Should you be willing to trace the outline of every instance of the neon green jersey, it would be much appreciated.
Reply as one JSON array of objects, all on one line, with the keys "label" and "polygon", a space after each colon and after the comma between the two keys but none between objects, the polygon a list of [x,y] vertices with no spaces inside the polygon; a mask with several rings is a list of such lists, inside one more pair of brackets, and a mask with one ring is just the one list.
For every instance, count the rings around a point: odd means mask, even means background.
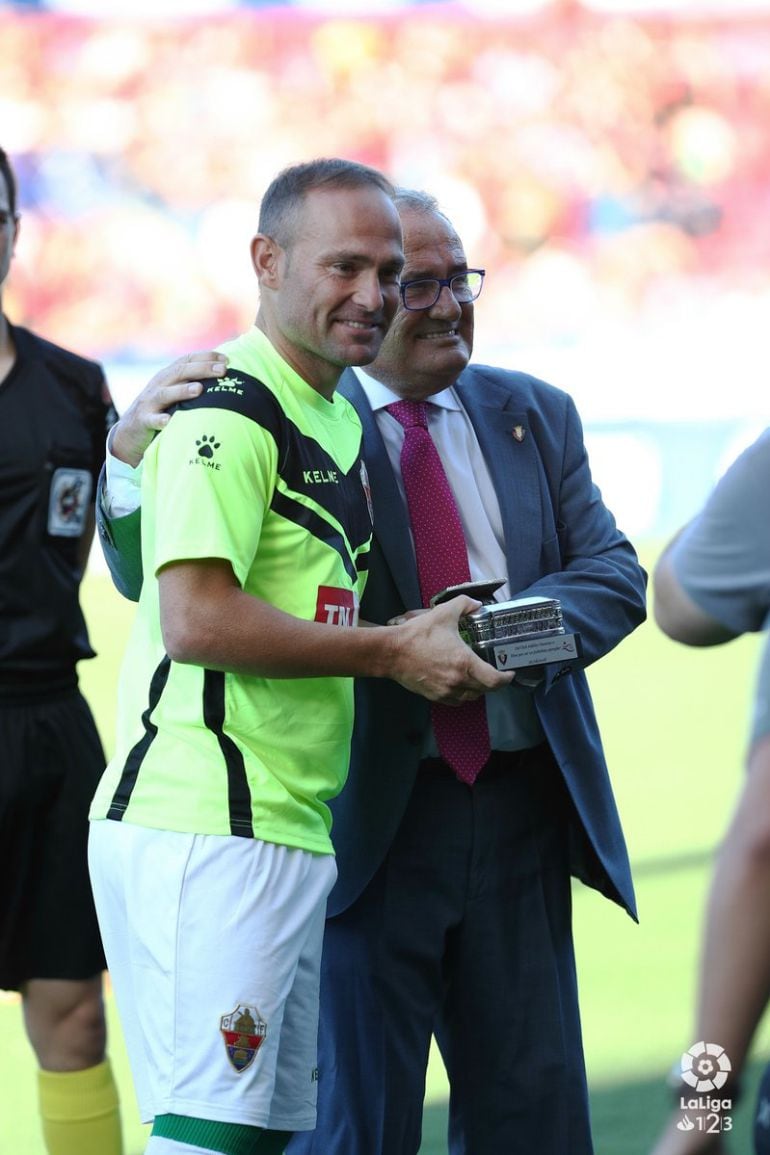
[{"label": "neon green jersey", "polygon": [[165,652],[160,629],[157,571],[173,561],[209,558],[227,559],[244,591],[299,618],[353,628],[366,573],[371,535],[371,506],[365,467],[360,455],[361,427],[357,414],[342,396],[326,401],[287,365],[260,331],[254,329],[222,348],[230,360],[226,378],[207,382],[202,397],[184,404],[146,453],[142,483],[142,551],[145,581],[121,674],[116,751],[105,772],[92,805],[91,818],[110,818],[168,830],[253,837],[323,853],[330,853],[328,799],[340,791],[347,772],[353,713],[351,678],[265,679],[171,662]]}]

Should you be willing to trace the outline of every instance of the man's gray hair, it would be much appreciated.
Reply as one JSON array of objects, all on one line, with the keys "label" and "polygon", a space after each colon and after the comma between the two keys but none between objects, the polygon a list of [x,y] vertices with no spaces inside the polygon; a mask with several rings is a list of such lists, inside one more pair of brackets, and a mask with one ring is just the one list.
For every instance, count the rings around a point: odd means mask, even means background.
[{"label": "man's gray hair", "polygon": [[399,212],[406,210],[424,216],[440,216],[452,230],[456,232],[454,224],[447,215],[440,207],[436,197],[424,191],[397,186],[395,190],[394,202]]},{"label": "man's gray hair", "polygon": [[398,209],[405,208],[428,215],[437,214],[446,216],[440,209],[436,197],[424,191],[398,186],[395,190],[394,201]]}]

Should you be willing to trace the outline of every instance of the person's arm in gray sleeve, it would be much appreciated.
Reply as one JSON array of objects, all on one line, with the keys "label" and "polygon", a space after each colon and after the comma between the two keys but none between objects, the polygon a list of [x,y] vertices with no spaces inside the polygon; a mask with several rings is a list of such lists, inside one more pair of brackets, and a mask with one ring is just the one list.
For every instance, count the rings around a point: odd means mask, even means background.
[{"label": "person's arm in gray sleeve", "polygon": [[770,491],[770,430],[766,430],[729,468],[711,494],[702,511],[667,545],[653,573],[654,614],[657,624],[670,638],[695,647],[721,644],[741,634],[763,629],[770,609],[770,520],[767,515],[767,502]]}]

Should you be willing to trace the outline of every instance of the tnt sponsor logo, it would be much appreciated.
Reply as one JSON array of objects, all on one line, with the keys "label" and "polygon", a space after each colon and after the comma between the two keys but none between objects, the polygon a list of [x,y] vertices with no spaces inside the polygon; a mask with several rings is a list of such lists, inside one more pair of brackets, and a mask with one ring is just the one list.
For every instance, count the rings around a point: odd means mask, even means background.
[{"label": "tnt sponsor logo", "polygon": [[356,627],[358,622],[358,599],[353,591],[336,587],[320,586],[318,591],[315,621],[322,622],[326,624],[348,627]]}]

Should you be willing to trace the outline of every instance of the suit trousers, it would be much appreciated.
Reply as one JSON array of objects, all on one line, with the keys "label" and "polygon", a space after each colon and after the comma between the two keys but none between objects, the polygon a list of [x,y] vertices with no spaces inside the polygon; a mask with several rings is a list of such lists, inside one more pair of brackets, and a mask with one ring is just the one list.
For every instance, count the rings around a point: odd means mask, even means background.
[{"label": "suit trousers", "polygon": [[450,1082],[449,1151],[456,1155],[590,1155],[592,1151],[572,937],[568,841],[569,800],[562,778],[547,745],[517,754],[496,753],[472,788],[460,782],[439,758],[422,763],[408,807],[385,862],[358,900],[340,915],[327,920],[322,961],[319,1055],[318,1121],[315,1131],[293,1137],[289,1155],[415,1155],[420,1146],[425,1078],[431,1035],[436,1035]]}]

